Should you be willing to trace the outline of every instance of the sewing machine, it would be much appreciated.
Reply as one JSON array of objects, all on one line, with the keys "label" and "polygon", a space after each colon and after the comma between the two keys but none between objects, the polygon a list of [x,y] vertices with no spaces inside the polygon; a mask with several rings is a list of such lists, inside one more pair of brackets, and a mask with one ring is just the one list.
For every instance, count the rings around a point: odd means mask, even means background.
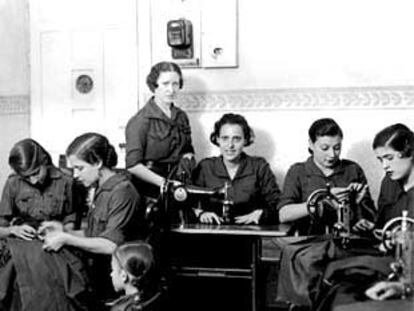
[{"label": "sewing machine", "polygon": [[314,190],[308,198],[307,203],[308,212],[314,222],[315,221],[325,225],[328,233],[333,233],[335,237],[342,237],[344,240],[349,238],[351,234],[350,221],[350,209],[351,201],[353,197],[351,193],[345,198],[340,201],[331,193],[331,189],[329,184],[327,184],[326,188]]},{"label": "sewing machine", "polygon": [[212,197],[222,202],[222,220],[223,224],[227,224],[232,223],[231,212],[233,201],[229,199],[229,190],[231,186],[230,184],[226,182],[223,187],[217,188],[205,188],[174,181],[167,181],[161,189],[161,199],[167,212],[170,208],[171,203],[178,211],[181,225],[182,224],[186,223],[184,215],[184,210],[193,207],[198,199],[205,197],[205,198]]},{"label": "sewing machine", "polygon": [[[414,219],[408,217],[408,211],[403,211],[401,217],[396,217],[390,220],[386,223],[381,231],[382,244],[387,251],[394,251],[395,256],[395,260],[391,265],[392,272],[390,274],[388,278],[389,281],[398,281],[403,283],[408,288],[412,288],[414,281]],[[406,291],[404,291],[403,299],[405,297]]]}]

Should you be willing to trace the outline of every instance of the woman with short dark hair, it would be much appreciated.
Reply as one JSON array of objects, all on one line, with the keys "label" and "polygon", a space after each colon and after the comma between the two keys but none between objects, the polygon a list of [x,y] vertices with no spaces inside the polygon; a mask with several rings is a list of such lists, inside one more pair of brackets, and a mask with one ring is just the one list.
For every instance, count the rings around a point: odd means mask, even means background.
[{"label": "woman with short dark hair", "polygon": [[364,172],[358,164],[352,161],[340,158],[343,136],[343,132],[337,123],[332,118],[323,118],[314,122],[309,129],[309,145],[308,149],[311,155],[306,162],[298,163],[291,166],[286,175],[282,196],[279,205],[279,211],[280,223],[293,222],[293,230],[303,235],[325,233],[325,227],[319,223],[311,223],[310,216],[307,207],[307,201],[309,197],[315,190],[324,189],[329,185],[331,193],[339,200],[345,199],[352,192],[356,200],[356,205],[352,211],[351,225],[355,231],[364,231],[372,229],[375,213],[375,208],[369,192],[366,178]]},{"label": "woman with short dark hair", "polygon": [[[252,144],[254,140],[254,134],[243,115],[229,113],[224,115],[215,123],[213,132],[210,136],[210,141],[220,148],[220,156],[207,158],[201,161],[195,171],[193,179],[196,185],[209,188],[223,188],[227,183],[228,187],[228,199],[234,203],[230,205],[229,216],[230,222],[237,224],[276,224],[278,220],[276,209],[280,193],[275,177],[267,161],[261,157],[250,156],[244,152],[244,148]],[[223,202],[212,198],[208,200],[202,200],[200,208],[195,210],[198,219],[203,223],[220,223],[224,221],[222,213]]]},{"label": "woman with short dark hair", "polygon": [[409,217],[414,217],[414,134],[408,127],[400,123],[398,123],[387,127],[380,131],[375,137],[372,146],[385,171],[385,175],[382,181],[378,201],[378,218],[376,224],[377,228],[382,228],[389,219],[401,216],[403,210],[409,210]]},{"label": "woman with short dark hair", "polygon": [[194,159],[194,150],[192,145],[190,124],[186,113],[174,105],[178,92],[183,86],[183,76],[180,68],[177,64],[170,62],[161,62],[154,65],[147,77],[147,84],[153,95],[143,107],[128,122],[126,129],[126,167],[138,180],[137,188],[143,195],[156,199],[159,195],[161,186],[169,179],[178,179],[182,177],[181,172],[185,171],[188,179],[191,170],[195,164]]}]

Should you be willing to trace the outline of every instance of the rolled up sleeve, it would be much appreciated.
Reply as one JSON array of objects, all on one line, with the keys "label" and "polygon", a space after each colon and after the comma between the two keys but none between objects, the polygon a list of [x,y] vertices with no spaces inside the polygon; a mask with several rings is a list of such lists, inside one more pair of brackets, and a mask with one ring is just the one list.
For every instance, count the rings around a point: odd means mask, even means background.
[{"label": "rolled up sleeve", "polygon": [[130,168],[140,163],[144,160],[144,153],[146,148],[147,140],[147,136],[148,128],[149,124],[147,119],[137,116],[130,120],[127,125],[125,133],[126,139],[126,168]]},{"label": "rolled up sleeve", "polygon": [[128,189],[124,189],[114,193],[110,200],[109,204],[110,208],[108,215],[107,223],[104,231],[99,234],[99,237],[105,238],[113,242],[118,245],[126,241],[127,235],[127,231],[132,220],[135,214],[136,217],[135,209],[136,210],[139,203],[138,197],[132,196]]}]

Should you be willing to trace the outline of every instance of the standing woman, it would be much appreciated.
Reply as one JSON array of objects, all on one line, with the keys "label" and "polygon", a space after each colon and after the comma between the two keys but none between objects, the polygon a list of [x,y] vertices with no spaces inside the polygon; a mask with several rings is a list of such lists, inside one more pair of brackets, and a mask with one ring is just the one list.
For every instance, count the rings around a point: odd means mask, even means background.
[{"label": "standing woman", "polygon": [[343,198],[351,192],[355,192],[356,202],[355,210],[351,211],[353,215],[351,222],[355,231],[364,231],[372,229],[375,213],[375,207],[368,190],[367,181],[364,172],[358,164],[346,159],[340,159],[343,135],[341,128],[333,119],[323,118],[314,122],[309,129],[309,151],[311,155],[306,162],[297,163],[290,167],[286,176],[282,196],[279,205],[279,216],[282,223],[293,222],[293,229],[302,235],[317,234],[325,233],[325,227],[316,223],[312,225],[307,208],[307,198],[316,190],[326,188],[328,183],[331,188],[331,193],[339,199]]},{"label": "standing woman", "polygon": [[[236,224],[276,224],[278,219],[276,209],[280,193],[275,177],[267,161],[261,157],[248,156],[243,149],[254,142],[254,134],[243,115],[228,113],[215,123],[213,132],[210,137],[210,141],[220,148],[220,156],[207,158],[201,161],[194,173],[194,182],[197,186],[212,188],[222,188],[226,183],[230,186],[228,190],[228,199],[234,203],[230,208],[230,215]],[[201,208],[195,211],[201,223],[216,223],[220,224],[223,220],[222,215],[222,202],[212,199],[201,201]]]},{"label": "standing woman", "polygon": [[75,212],[73,206],[73,179],[69,176],[65,174],[53,165],[49,154],[39,143],[32,139],[25,139],[16,143],[10,151],[9,160],[9,165],[15,172],[8,177],[4,187],[0,204],[0,236],[2,238],[11,236],[26,240],[32,240],[36,235],[38,227],[42,221],[49,220],[56,220],[61,222],[69,229],[73,229],[75,221]]},{"label": "standing woman", "polygon": [[109,275],[111,255],[118,245],[127,241],[143,238],[144,226],[144,210],[137,191],[125,174],[115,172],[113,168],[117,165],[117,155],[114,148],[104,136],[96,133],[86,133],[76,138],[68,147],[66,153],[69,163],[74,171],[74,177],[87,187],[96,186],[97,188],[87,218],[87,225],[85,229],[76,231],[70,230],[62,230],[61,225],[55,222],[45,222],[41,229],[46,231],[43,249],[50,251],[56,251],[65,245],[84,250],[89,258],[88,262],[90,275],[93,280],[99,299],[107,299],[114,295]]},{"label": "standing woman", "polygon": [[147,79],[147,84],[153,95],[142,109],[129,120],[126,129],[126,168],[142,182],[137,186],[140,193],[153,198],[158,198],[161,186],[169,179],[181,179],[181,172],[186,172],[186,178],[190,178],[190,170],[195,165],[194,158],[194,150],[192,145],[190,124],[186,113],[174,105],[174,101],[183,84],[183,78],[181,70],[177,64],[170,62],[160,62],[152,67]]}]

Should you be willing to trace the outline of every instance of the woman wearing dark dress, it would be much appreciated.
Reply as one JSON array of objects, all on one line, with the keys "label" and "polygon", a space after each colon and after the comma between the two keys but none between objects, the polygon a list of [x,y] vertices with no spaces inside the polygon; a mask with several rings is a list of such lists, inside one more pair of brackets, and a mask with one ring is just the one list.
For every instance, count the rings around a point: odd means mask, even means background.
[{"label": "woman wearing dark dress", "polygon": [[[280,191],[273,173],[268,162],[263,158],[246,154],[243,149],[254,142],[254,133],[243,116],[229,113],[224,115],[215,123],[214,130],[210,137],[211,142],[220,148],[220,156],[207,158],[201,161],[194,172],[193,181],[195,185],[210,188],[221,189],[227,184],[228,200],[232,201],[229,212],[231,222],[238,224],[276,224],[278,220],[276,208],[279,200]],[[215,223],[219,224],[223,222],[222,207],[224,202],[213,198],[200,201],[200,207],[194,211],[201,223]]]},{"label": "woman wearing dark dress", "polygon": [[361,167],[355,162],[345,159],[340,159],[343,135],[341,128],[333,119],[325,118],[314,122],[309,129],[309,151],[311,155],[306,162],[297,163],[291,166],[287,173],[279,206],[280,223],[293,223],[293,230],[301,235],[324,234],[326,229],[319,223],[312,223],[307,207],[307,201],[309,197],[315,190],[324,189],[329,185],[332,193],[339,201],[353,192],[356,198],[356,204],[351,214],[351,221],[354,231],[366,231],[372,228],[375,217],[376,211],[368,189],[367,180]]},{"label": "woman wearing dark dress", "polygon": [[114,296],[109,276],[111,255],[117,246],[127,241],[145,238],[145,227],[144,214],[145,210],[141,202],[140,197],[128,177],[123,173],[118,173],[114,169],[117,163],[117,156],[114,148],[108,141],[106,137],[96,133],[86,133],[76,138],[68,147],[66,153],[70,165],[73,169],[75,178],[79,180],[86,187],[97,186],[95,193],[89,212],[88,211],[86,228],[81,230],[65,230],[59,222],[45,222],[40,229],[46,232],[43,248],[48,251],[59,251],[63,246],[67,246],[84,251],[88,259],[89,274],[97,293],[99,299],[107,299]]},{"label": "woman wearing dark dress", "polygon": [[179,91],[183,86],[183,76],[180,68],[177,64],[170,62],[160,62],[153,66],[147,78],[147,84],[153,95],[142,109],[128,121],[126,128],[126,167],[139,181],[137,188],[141,194],[154,198],[158,198],[161,186],[169,179],[182,179],[182,172],[186,173],[186,178],[190,178],[190,171],[194,164],[194,151],[191,138],[191,130],[187,114],[173,104]]}]

